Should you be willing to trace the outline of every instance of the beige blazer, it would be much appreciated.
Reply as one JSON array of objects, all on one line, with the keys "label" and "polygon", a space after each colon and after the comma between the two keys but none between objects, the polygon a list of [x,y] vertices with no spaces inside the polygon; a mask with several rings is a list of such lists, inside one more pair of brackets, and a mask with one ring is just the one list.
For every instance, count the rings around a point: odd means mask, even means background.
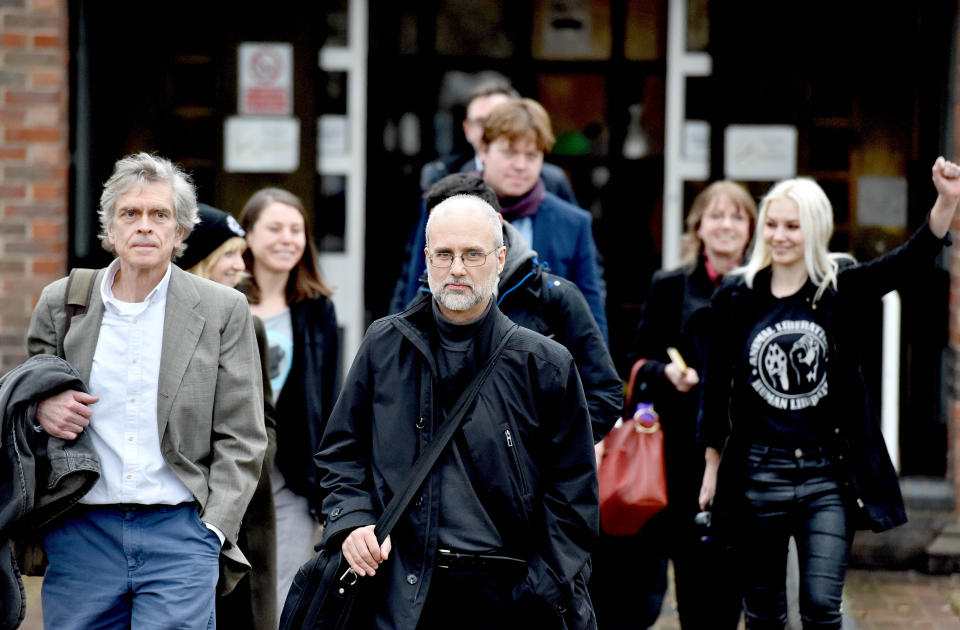
[{"label": "beige blazer", "polygon": [[[236,543],[241,518],[257,485],[267,441],[263,416],[263,394],[260,363],[251,313],[242,293],[187,273],[175,265],[171,269],[164,324],[158,392],[157,416],[162,456],[199,503],[202,520],[219,528],[227,538],[222,553],[228,560],[250,567]],[[97,273],[87,312],[75,316],[64,339],[66,277],[45,287],[31,318],[27,342],[29,354],[57,354],[72,364],[87,383],[105,309],[99,289],[104,270]]]}]

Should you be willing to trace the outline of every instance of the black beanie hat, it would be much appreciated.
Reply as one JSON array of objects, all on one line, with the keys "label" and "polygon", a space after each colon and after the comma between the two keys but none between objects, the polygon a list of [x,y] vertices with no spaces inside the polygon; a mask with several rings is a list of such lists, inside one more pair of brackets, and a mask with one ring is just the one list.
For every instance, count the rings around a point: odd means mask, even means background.
[{"label": "black beanie hat", "polygon": [[188,270],[203,260],[227,240],[233,237],[244,237],[245,233],[235,218],[228,213],[203,203],[198,203],[198,209],[199,223],[195,226],[185,242],[187,247],[184,253],[176,262],[183,270]]}]

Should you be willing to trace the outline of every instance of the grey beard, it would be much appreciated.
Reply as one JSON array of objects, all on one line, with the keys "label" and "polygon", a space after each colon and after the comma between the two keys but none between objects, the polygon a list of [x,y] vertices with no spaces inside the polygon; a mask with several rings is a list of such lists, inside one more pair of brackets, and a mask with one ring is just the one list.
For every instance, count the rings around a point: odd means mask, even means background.
[{"label": "grey beard", "polygon": [[471,284],[472,294],[456,294],[442,291],[445,285],[438,285],[428,279],[428,283],[432,293],[439,304],[452,311],[465,311],[485,302],[491,296],[495,297],[498,291],[499,273],[491,277],[491,286],[483,284]]}]

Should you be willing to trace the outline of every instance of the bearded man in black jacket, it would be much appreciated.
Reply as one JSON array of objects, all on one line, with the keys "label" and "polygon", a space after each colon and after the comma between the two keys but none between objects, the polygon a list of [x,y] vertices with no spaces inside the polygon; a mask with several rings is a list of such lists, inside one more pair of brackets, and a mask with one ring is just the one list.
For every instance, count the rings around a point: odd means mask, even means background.
[{"label": "bearded man in black jacket", "polygon": [[[569,350],[576,363],[590,412],[595,442],[599,442],[612,428],[621,415],[623,404],[623,386],[602,334],[583,295],[574,283],[552,273],[539,261],[538,256],[519,232],[500,216],[507,251],[497,290],[497,307],[513,321],[558,342]],[[428,214],[441,202],[455,195],[473,195],[485,201],[499,213],[500,207],[496,192],[481,178],[468,172],[445,176],[424,193],[425,206]],[[425,272],[421,278],[420,294],[411,301],[410,307],[423,300],[429,300],[431,294]]]},{"label": "bearded man in black jacket", "polygon": [[327,426],[316,459],[324,492],[323,513],[327,515],[323,545],[340,545],[348,563],[377,596],[369,628],[484,628],[499,627],[596,628],[595,618],[586,588],[590,552],[598,532],[597,483],[589,412],[573,357],[561,345],[525,328],[517,328],[468,411],[462,425],[421,488],[420,493],[381,546],[373,529],[387,502],[401,490],[414,461],[436,434],[464,389],[514,324],[498,310],[493,296],[507,255],[499,216],[489,204],[474,196],[458,195],[436,206],[428,222],[426,256],[432,298],[374,323],[367,332]]}]

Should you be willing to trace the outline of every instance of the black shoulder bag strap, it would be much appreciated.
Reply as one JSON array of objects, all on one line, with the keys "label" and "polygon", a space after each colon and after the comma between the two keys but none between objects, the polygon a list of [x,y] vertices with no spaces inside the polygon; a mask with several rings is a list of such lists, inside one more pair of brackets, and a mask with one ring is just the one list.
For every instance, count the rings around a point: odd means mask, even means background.
[{"label": "black shoulder bag strap", "polygon": [[482,386],[494,368],[507,343],[519,326],[515,324],[512,328],[506,332],[496,348],[483,367],[457,401],[449,418],[440,428],[439,432],[428,444],[416,461],[404,485],[403,490],[391,499],[375,526],[375,531],[379,544],[382,544],[417,492],[443,451],[450,442],[476,398]]}]

